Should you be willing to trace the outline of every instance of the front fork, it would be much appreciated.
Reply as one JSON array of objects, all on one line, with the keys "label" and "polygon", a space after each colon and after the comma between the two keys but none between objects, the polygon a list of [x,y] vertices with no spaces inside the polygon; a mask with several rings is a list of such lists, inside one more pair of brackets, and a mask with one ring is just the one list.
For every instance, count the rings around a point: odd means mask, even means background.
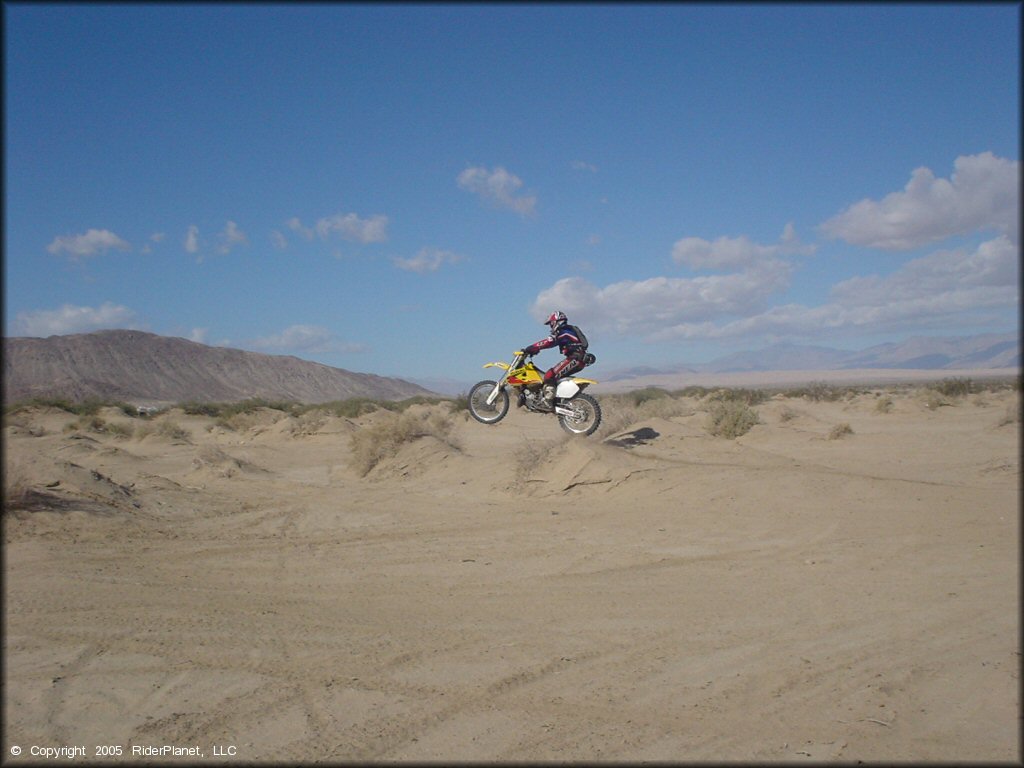
[{"label": "front fork", "polygon": [[517,368],[521,362],[523,357],[522,355],[517,355],[509,367],[505,370],[504,374],[500,377],[491,393],[486,400],[487,405],[492,405],[495,400],[501,391],[508,377],[509,372]]}]

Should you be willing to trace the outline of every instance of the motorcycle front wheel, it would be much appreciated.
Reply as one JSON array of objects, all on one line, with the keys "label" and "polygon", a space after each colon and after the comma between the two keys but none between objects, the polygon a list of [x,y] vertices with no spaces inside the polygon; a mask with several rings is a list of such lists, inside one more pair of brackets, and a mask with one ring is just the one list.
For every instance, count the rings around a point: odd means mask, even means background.
[{"label": "motorcycle front wheel", "polygon": [[599,403],[589,395],[580,393],[567,402],[562,403],[562,407],[573,411],[573,415],[559,415],[559,422],[563,429],[571,434],[587,436],[593,434],[600,425],[602,415]]},{"label": "motorcycle front wheel", "polygon": [[470,390],[468,396],[468,405],[469,411],[473,418],[484,424],[495,424],[505,417],[508,411],[510,402],[508,393],[505,388],[501,389],[492,403],[488,404],[487,401],[498,382],[486,380],[477,383]]}]

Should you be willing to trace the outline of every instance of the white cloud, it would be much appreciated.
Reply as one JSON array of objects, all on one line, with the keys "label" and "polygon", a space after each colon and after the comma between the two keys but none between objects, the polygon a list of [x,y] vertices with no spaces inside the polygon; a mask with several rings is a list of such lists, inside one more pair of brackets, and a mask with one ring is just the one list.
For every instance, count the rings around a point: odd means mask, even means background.
[{"label": "white cloud", "polygon": [[321,326],[301,324],[295,324],[276,334],[255,339],[250,343],[252,347],[268,351],[315,352],[359,352],[366,351],[367,347],[363,344],[344,342],[338,339],[327,329]]},{"label": "white cloud", "polygon": [[772,260],[736,273],[688,278],[656,277],[640,281],[623,281],[600,288],[587,280],[577,277],[562,279],[538,295],[531,309],[533,317],[541,319],[556,308],[566,312],[572,322],[578,321],[623,335],[653,338],[666,326],[687,323],[710,321],[723,316],[744,316],[764,310],[768,297],[788,287],[790,264],[780,260]]},{"label": "white cloud", "polygon": [[957,157],[951,180],[936,178],[930,169],[923,167],[916,169],[902,192],[891,193],[880,201],[862,200],[820,225],[826,235],[854,244],[889,250],[908,250],[949,237],[981,230],[994,230],[1007,234],[1014,243],[1019,242],[1020,187],[1020,163],[986,153]]},{"label": "white cloud", "polygon": [[791,335],[812,337],[822,332],[848,329],[873,332],[967,322],[971,314],[984,310],[1013,309],[1019,305],[1019,249],[1005,235],[982,244],[975,250],[940,251],[912,261],[888,276],[873,275],[850,278],[835,285],[830,294],[830,302],[812,307],[793,304],[778,306],[741,318],[717,322],[682,322],[664,327],[651,339],[692,338],[708,339],[754,335]]},{"label": "white cloud", "polygon": [[490,171],[483,167],[473,167],[465,170],[457,177],[458,186],[477,195],[482,199],[524,215],[534,214],[536,203],[536,195],[519,196],[515,194],[524,183],[519,178],[502,167],[497,167]]},{"label": "white cloud", "polygon": [[737,238],[721,237],[712,242],[697,237],[689,237],[678,240],[674,245],[672,251],[672,260],[695,269],[717,269],[743,267],[773,255],[777,251],[775,247],[756,244],[744,236]]},{"label": "white cloud", "polygon": [[270,234],[271,241],[276,248],[280,250],[286,250],[288,246],[287,238],[278,230],[272,230]]},{"label": "white cloud", "polygon": [[54,310],[44,310],[17,313],[14,324],[14,330],[17,335],[39,337],[85,332],[108,328],[132,328],[135,315],[134,311],[126,307],[106,302],[98,307],[77,306],[65,304]]},{"label": "white cloud", "polygon": [[411,258],[394,257],[393,262],[398,268],[419,273],[423,273],[437,271],[444,263],[453,264],[462,261],[464,257],[458,254],[438,249],[424,248]]},{"label": "white cloud", "polygon": [[306,239],[308,240],[312,240],[315,234],[312,229],[304,227],[298,217],[293,217],[287,221],[286,224],[290,229],[298,233]]},{"label": "white cloud", "polygon": [[595,165],[581,160],[572,161],[572,169],[579,171],[585,171],[593,173],[596,173],[598,169]]},{"label": "white cloud", "polygon": [[917,305],[923,301],[931,306],[946,305],[960,309],[968,305],[963,298],[971,295],[972,301],[982,306],[1015,302],[1018,295],[1019,265],[1019,251],[1005,236],[981,244],[973,253],[963,249],[936,252],[928,256],[912,260],[894,273],[885,277],[875,275],[851,278],[835,285],[831,292],[832,301],[841,306],[868,306]]},{"label": "white cloud", "polygon": [[316,222],[315,231],[325,241],[333,232],[339,232],[344,239],[365,243],[380,242],[387,240],[387,231],[388,217],[383,215],[375,215],[365,220],[354,213],[338,214],[320,219]]},{"label": "white cloud", "polygon": [[199,245],[198,241],[199,231],[197,225],[189,225],[184,242],[184,247],[186,252],[194,254],[198,251]]},{"label": "white cloud", "polygon": [[852,277],[834,285],[827,302],[816,307],[793,304],[768,306],[771,296],[788,287],[791,264],[772,256],[774,247],[757,246],[744,238],[685,244],[678,249],[688,263],[703,266],[743,266],[733,273],[689,278],[656,277],[640,281],[623,281],[600,287],[578,276],[561,280],[539,294],[530,310],[538,320],[556,308],[565,311],[571,320],[609,333],[651,341],[777,336],[815,337],[826,331],[850,329],[872,332],[966,322],[979,311],[1010,311],[1020,306],[1020,248],[1006,234],[971,249],[943,250],[912,260],[891,274]]},{"label": "white cloud", "polygon": [[206,343],[208,332],[208,328],[197,327],[192,329],[188,338],[193,342],[202,343]]},{"label": "white cloud", "polygon": [[218,236],[219,245],[218,252],[222,254],[227,254],[235,247],[239,245],[245,245],[249,242],[244,232],[239,229],[234,221],[229,220],[226,224],[225,228]]},{"label": "white cloud", "polygon": [[165,233],[161,232],[158,232],[151,235],[148,242],[141,247],[140,252],[143,254],[150,254],[153,250],[152,243],[161,243],[165,238]]},{"label": "white cloud", "polygon": [[57,254],[63,251],[69,253],[74,258],[81,256],[90,256],[101,252],[105,252],[111,248],[123,251],[130,250],[130,244],[109,230],[90,229],[84,234],[69,236],[56,237],[46,250],[53,254]]},{"label": "white cloud", "polygon": [[695,237],[682,238],[675,243],[672,250],[672,259],[678,263],[694,269],[725,269],[750,267],[786,254],[800,254],[807,255],[814,252],[814,246],[806,246],[801,243],[792,224],[786,224],[778,245],[764,245],[756,243],[745,236],[734,238],[720,237],[713,241]]}]

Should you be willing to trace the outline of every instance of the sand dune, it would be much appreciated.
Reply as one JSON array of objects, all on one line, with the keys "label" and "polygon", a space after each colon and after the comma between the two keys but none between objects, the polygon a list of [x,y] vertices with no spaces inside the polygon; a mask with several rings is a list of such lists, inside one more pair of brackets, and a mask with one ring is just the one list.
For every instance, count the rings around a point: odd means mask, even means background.
[{"label": "sand dune", "polygon": [[[236,761],[912,761],[1019,761],[1019,403],[1016,391],[979,393],[936,408],[912,390],[877,390],[828,403],[778,397],[755,406],[762,422],[734,441],[709,435],[705,400],[687,399],[674,411],[638,409],[621,428],[586,439],[565,437],[552,419],[516,412],[490,428],[458,414],[448,436],[426,435],[404,443],[361,476],[351,461],[351,438],[389,419],[382,412],[353,419],[263,411],[228,425],[174,411],[147,422],[105,410],[99,432],[61,410],[39,409],[10,416],[5,424],[6,486],[22,504],[5,512],[5,745],[60,746],[121,745],[131,761],[132,746],[199,746],[207,762],[230,747]],[[615,423],[615,400],[607,399],[606,421]]]}]

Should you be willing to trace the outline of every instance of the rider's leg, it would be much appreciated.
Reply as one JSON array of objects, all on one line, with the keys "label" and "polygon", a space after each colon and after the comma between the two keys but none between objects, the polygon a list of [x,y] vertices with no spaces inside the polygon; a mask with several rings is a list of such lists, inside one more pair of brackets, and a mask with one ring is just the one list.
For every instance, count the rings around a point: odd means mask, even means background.
[{"label": "rider's leg", "polygon": [[582,369],[582,361],[572,358],[567,357],[547,371],[544,376],[543,397],[546,404],[553,404],[555,393],[555,385],[559,378],[575,373]]}]

